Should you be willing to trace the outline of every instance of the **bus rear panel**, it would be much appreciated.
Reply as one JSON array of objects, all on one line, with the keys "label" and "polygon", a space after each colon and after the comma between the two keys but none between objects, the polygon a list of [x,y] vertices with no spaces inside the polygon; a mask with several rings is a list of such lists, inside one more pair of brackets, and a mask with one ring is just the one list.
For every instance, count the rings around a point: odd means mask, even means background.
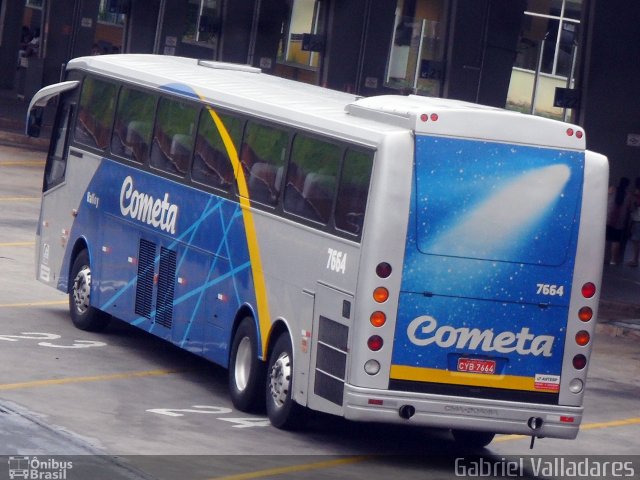
[{"label": "bus rear panel", "polygon": [[[484,137],[457,133],[455,126],[446,134],[416,131],[413,168],[404,254],[389,262],[394,273],[370,281],[372,291],[377,284],[389,289],[389,300],[383,303],[369,302],[365,309],[381,309],[394,327],[365,328],[366,335],[379,335],[383,344],[393,343],[385,356],[363,349],[353,364],[352,384],[346,387],[346,416],[353,419],[404,422],[458,429],[575,439],[581,420],[586,370],[595,328],[604,245],[603,227],[608,172],[606,158],[580,148],[567,148],[566,138],[542,140],[527,138],[526,123],[541,119],[526,119],[520,129],[502,129]],[[379,381],[374,388],[367,388],[366,375],[360,374],[367,359],[381,362],[387,385]],[[370,267],[361,267],[372,278],[376,260],[386,262],[394,256],[374,247]],[[560,135],[575,135],[560,124],[554,124]],[[438,115],[446,120],[447,111]]]}]

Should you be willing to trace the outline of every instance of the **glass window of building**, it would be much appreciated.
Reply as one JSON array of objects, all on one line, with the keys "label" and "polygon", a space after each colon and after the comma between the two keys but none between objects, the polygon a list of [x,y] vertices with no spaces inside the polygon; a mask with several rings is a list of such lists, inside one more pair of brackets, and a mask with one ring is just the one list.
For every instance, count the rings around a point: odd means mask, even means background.
[{"label": "glass window of building", "polygon": [[528,0],[517,50],[507,102],[507,108],[557,118],[566,116],[563,110],[553,106],[556,87],[567,88],[573,87],[578,45],[580,24],[582,12],[582,0]]},{"label": "glass window of building", "polygon": [[324,42],[326,0],[288,0],[287,5],[287,15],[282,25],[281,39],[278,49],[276,73],[284,77],[293,78],[310,83],[318,83],[318,75],[321,65]]},{"label": "glass window of building", "polygon": [[117,53],[121,53],[125,44],[127,13],[128,3],[122,0],[118,1],[100,0],[94,40],[91,51],[91,55],[97,55]]},{"label": "glass window of building", "polygon": [[445,21],[445,0],[398,0],[395,17],[394,30],[387,66],[385,85],[388,87],[431,96],[439,96],[441,91],[441,84],[443,76],[443,69]]},{"label": "glass window of building", "polygon": [[216,49],[218,45],[218,41],[221,25],[221,16],[222,0],[189,0],[187,3],[187,19],[185,32],[182,38],[183,42]]}]

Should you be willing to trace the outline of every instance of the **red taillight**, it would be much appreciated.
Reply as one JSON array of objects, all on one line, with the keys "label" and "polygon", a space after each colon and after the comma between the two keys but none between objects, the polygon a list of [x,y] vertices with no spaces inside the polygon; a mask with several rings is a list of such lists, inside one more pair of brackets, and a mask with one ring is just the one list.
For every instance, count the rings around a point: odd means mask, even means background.
[{"label": "red taillight", "polygon": [[370,317],[370,323],[375,327],[379,327],[383,326],[386,322],[386,316],[383,312],[379,311],[375,311],[377,312],[372,313]]},{"label": "red taillight", "polygon": [[586,322],[590,321],[591,320],[593,316],[593,312],[591,308],[589,307],[582,307],[579,311],[578,316],[581,321]]},{"label": "red taillight", "polygon": [[423,122],[427,122],[429,120],[429,116],[426,114],[422,114],[420,117],[421,121]]},{"label": "red taillight", "polygon": [[384,343],[382,338],[381,337],[377,335],[373,335],[368,339],[367,344],[370,350],[373,351],[378,351],[382,348],[383,344]]},{"label": "red taillight", "polygon": [[432,115],[431,113],[430,119],[435,122],[436,120],[437,122],[439,118],[438,114],[433,113]]},{"label": "red taillight", "polygon": [[569,136],[573,136],[574,134],[574,130],[572,128],[568,128],[566,131],[567,135]]},{"label": "red taillight", "polygon": [[576,136],[578,139],[582,139],[583,137],[583,132],[581,131],[576,131]]},{"label": "red taillight", "polygon": [[573,359],[573,366],[576,370],[580,370],[584,369],[587,363],[587,360],[585,356],[581,354],[577,354]]},{"label": "red taillight", "polygon": [[583,285],[581,290],[583,297],[588,298],[592,298],[596,293],[596,288],[595,284],[591,282],[588,282]]},{"label": "red taillight", "polygon": [[390,264],[386,262],[382,262],[376,266],[376,274],[381,278],[387,278],[391,275],[392,271],[392,268]]},{"label": "red taillight", "polygon": [[588,344],[590,340],[590,336],[588,332],[583,330],[578,332],[575,337],[576,343],[581,346],[584,346]]},{"label": "red taillight", "polygon": [[387,289],[383,287],[378,287],[373,291],[373,296],[374,300],[378,303],[382,303],[386,302],[389,296],[389,293]]}]

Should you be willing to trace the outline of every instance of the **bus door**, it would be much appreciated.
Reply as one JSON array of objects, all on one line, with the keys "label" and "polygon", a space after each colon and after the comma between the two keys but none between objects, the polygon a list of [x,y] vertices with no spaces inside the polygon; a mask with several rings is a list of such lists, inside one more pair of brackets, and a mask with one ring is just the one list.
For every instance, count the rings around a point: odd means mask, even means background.
[{"label": "bus door", "polygon": [[584,169],[584,152],[461,139],[418,136],[416,140],[415,177],[390,379],[390,389],[558,404],[567,323],[577,242]]},{"label": "bus door", "polygon": [[311,366],[309,378],[309,388],[315,395],[309,395],[308,407],[330,413],[341,414],[343,399],[344,385],[347,373],[348,343],[350,329],[353,323],[353,296],[322,283],[318,283],[315,298],[313,340],[314,350],[311,355]]},{"label": "bus door", "polygon": [[36,274],[38,279],[43,282],[62,289],[66,289],[67,277],[61,270],[65,252],[70,232],[83,192],[78,191],[76,195],[71,195],[69,187],[63,187],[68,181],[68,171],[69,139],[70,125],[77,99],[77,90],[72,90],[61,94],[52,132],[50,144],[45,167],[42,202],[37,232],[39,249],[36,253]]}]

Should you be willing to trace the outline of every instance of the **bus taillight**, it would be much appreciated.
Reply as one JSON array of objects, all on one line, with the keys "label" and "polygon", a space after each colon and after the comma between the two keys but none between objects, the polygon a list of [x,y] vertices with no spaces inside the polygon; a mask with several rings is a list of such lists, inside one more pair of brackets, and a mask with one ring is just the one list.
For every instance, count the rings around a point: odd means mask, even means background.
[{"label": "bus taillight", "polygon": [[377,335],[373,335],[367,340],[367,344],[368,346],[371,351],[379,351],[382,347],[384,343],[382,338],[381,337]]},{"label": "bus taillight", "polygon": [[573,365],[576,370],[581,370],[586,367],[587,361],[587,360],[585,356],[581,354],[579,354],[573,357]]},{"label": "bus taillight", "polygon": [[575,337],[576,341],[576,343],[580,346],[585,346],[589,343],[590,339],[590,334],[586,331],[582,330],[577,333]]},{"label": "bus taillight", "polygon": [[591,282],[587,282],[582,286],[582,290],[581,290],[583,297],[588,298],[592,298],[596,293],[596,288],[595,284]]},{"label": "bus taillight", "polygon": [[584,306],[586,307],[583,307],[579,310],[578,315],[579,319],[584,322],[587,322],[591,320],[593,316],[593,310],[589,307]]},{"label": "bus taillight", "polygon": [[378,303],[382,303],[386,302],[389,297],[389,291],[384,287],[378,287],[373,291],[373,296],[374,300]]},{"label": "bus taillight", "polygon": [[392,268],[390,264],[386,262],[380,262],[376,267],[376,274],[381,278],[387,278],[391,275],[392,271]]},{"label": "bus taillight", "polygon": [[382,327],[386,322],[386,316],[383,312],[379,311],[376,311],[370,315],[370,323],[375,327]]}]

